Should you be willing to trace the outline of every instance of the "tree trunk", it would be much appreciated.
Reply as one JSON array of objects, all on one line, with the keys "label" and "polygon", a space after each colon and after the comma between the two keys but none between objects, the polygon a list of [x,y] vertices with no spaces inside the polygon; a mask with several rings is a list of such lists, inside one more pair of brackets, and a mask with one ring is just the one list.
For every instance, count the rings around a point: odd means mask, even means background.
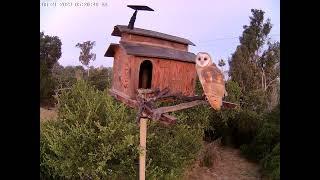
[{"label": "tree trunk", "polygon": [[263,87],[261,87],[263,91],[266,91],[266,78],[265,73],[263,68],[261,68],[261,72],[262,70],[261,75],[261,86]]},{"label": "tree trunk", "polygon": [[264,76],[264,82],[265,90],[266,92],[268,87],[267,84],[267,80],[265,74]]},{"label": "tree trunk", "polygon": [[261,79],[261,88],[264,89],[264,77],[262,72]]}]

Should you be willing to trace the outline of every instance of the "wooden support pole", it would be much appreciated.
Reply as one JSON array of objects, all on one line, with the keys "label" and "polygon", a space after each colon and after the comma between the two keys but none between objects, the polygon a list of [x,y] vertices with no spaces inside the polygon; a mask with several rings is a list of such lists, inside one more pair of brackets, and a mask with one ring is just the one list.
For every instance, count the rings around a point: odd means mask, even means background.
[{"label": "wooden support pole", "polygon": [[145,180],[145,174],[146,156],[146,146],[147,128],[147,120],[149,119],[144,118],[140,118],[140,147],[141,151],[139,159],[139,180]]}]

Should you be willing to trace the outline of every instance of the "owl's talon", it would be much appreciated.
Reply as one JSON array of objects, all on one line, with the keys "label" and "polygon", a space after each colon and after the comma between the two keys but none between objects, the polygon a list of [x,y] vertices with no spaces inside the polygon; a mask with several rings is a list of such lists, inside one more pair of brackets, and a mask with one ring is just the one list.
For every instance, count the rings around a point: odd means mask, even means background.
[{"label": "owl's talon", "polygon": [[204,98],[205,101],[209,101],[208,100],[205,94],[203,92],[201,96]]}]

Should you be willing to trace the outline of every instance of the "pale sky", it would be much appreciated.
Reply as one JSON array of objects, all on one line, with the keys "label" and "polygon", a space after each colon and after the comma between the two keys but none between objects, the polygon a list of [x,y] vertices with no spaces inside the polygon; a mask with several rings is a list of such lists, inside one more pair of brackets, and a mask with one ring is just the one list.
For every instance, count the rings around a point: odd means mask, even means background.
[{"label": "pale sky", "polygon": [[[92,49],[96,56],[96,60],[89,64],[96,67],[102,66],[109,67],[113,65],[113,58],[103,57],[110,43],[118,43],[120,38],[111,36],[114,25],[127,25],[134,11],[126,6],[128,5],[146,5],[155,10],[154,12],[144,11],[138,11],[135,27],[156,31],[188,39],[193,42],[196,46],[190,46],[189,51],[196,54],[200,51],[209,53],[213,58],[216,64],[220,58],[227,60],[235,50],[236,47],[239,43],[239,37],[243,31],[243,25],[248,25],[251,14],[251,9],[262,9],[265,13],[265,19],[270,18],[273,25],[270,35],[273,41],[280,41],[280,0],[174,0],[166,1],[160,0],[40,0],[40,31],[42,31],[47,35],[51,35],[58,36],[62,42],[62,56],[59,60],[59,63],[64,66],[71,65],[81,65],[78,59],[80,53],[80,49],[74,46],[79,42],[88,41],[96,41],[96,46]],[[86,2],[97,3],[99,7],[76,7],[75,2]],[[57,7],[44,7],[41,2],[55,2]],[[60,3],[74,2],[70,7],[63,7]],[[108,4],[103,8],[102,3]]]}]

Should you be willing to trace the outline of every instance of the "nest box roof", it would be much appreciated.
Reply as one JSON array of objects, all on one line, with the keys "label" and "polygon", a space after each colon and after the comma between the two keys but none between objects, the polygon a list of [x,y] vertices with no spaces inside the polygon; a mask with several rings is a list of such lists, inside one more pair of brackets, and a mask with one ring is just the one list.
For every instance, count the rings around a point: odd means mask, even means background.
[{"label": "nest box roof", "polygon": [[122,35],[122,33],[126,33],[133,34],[150,37],[166,40],[175,42],[183,44],[191,45],[195,46],[196,45],[187,39],[170,35],[154,31],[139,28],[129,29],[127,26],[123,25],[116,25],[111,35],[121,37]]},{"label": "nest box roof", "polygon": [[195,63],[195,59],[196,55],[193,53],[167,48],[155,46],[147,45],[132,43],[124,42],[119,43],[121,44],[111,44],[105,54],[105,57],[114,57],[115,49],[117,47],[123,48],[126,53],[126,54],[131,55],[143,57],[150,57],[157,58],[168,59],[186,62]]}]

